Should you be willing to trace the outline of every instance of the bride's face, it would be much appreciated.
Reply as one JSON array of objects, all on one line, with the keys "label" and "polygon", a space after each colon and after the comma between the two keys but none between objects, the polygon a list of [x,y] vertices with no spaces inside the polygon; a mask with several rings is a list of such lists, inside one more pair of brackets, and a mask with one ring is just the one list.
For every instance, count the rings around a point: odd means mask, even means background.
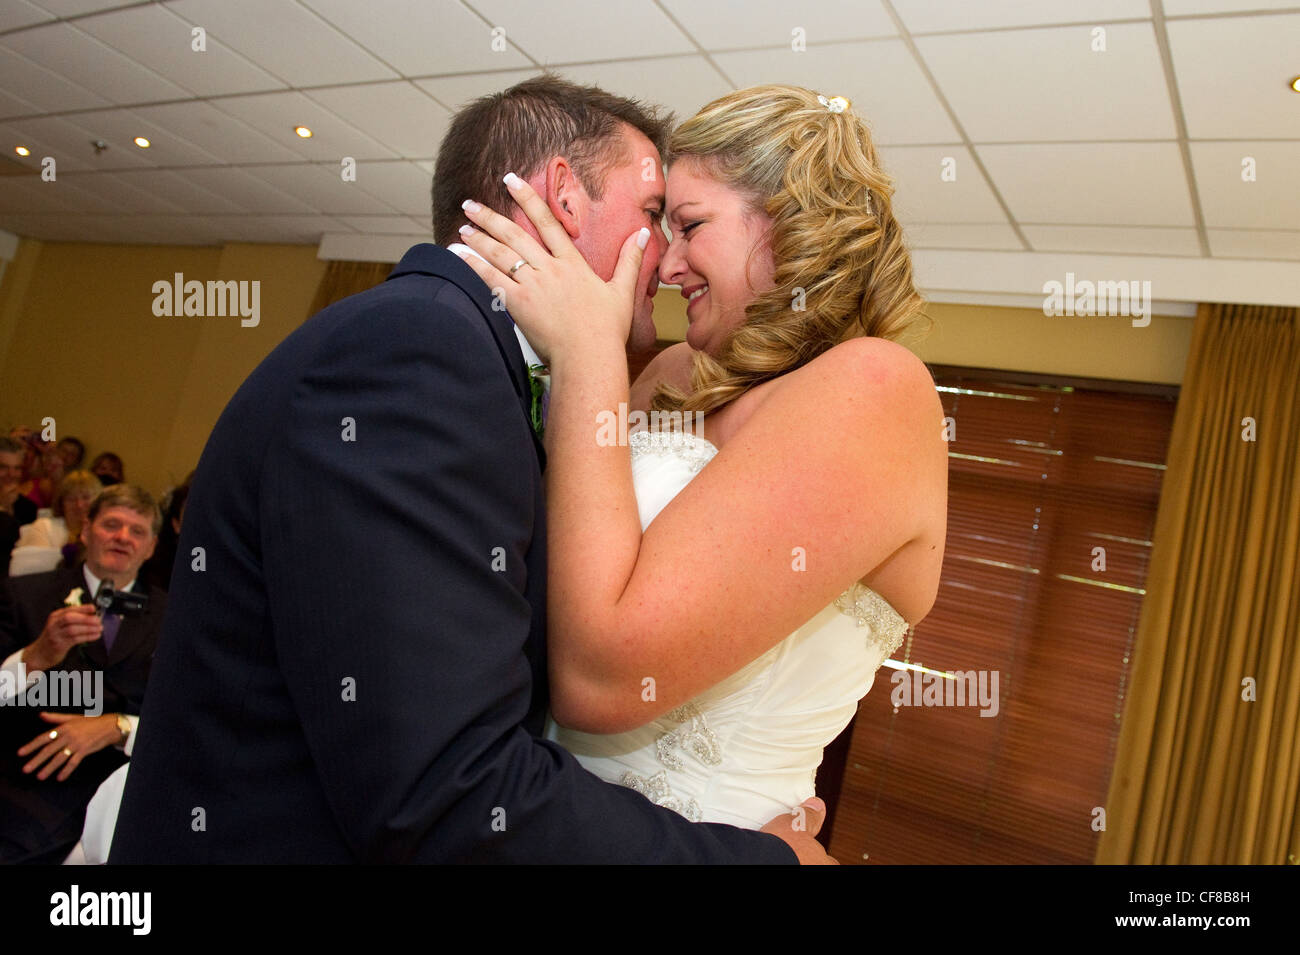
[{"label": "bride's face", "polygon": [[688,159],[675,163],[668,173],[666,188],[667,221],[673,236],[658,268],[661,283],[680,286],[689,303],[687,309],[688,329],[686,340],[692,348],[717,355],[728,333],[745,320],[745,308],[759,293],[773,288],[774,267],[766,233],[771,225],[770,217],[753,211],[743,195],[708,175],[704,167]]}]

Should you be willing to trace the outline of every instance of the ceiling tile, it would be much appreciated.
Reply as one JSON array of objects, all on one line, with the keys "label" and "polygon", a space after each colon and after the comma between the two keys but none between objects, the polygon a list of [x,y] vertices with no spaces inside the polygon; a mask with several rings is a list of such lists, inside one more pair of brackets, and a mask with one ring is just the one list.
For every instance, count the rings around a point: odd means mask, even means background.
[{"label": "ceiling tile", "polygon": [[349,228],[339,220],[325,216],[258,215],[254,216],[207,216],[205,224],[226,242],[317,244],[324,232],[350,232]]},{"label": "ceiling tile", "polygon": [[133,210],[130,193],[116,193],[110,190],[86,188],[86,183],[97,174],[70,175],[61,178],[58,182],[59,198],[64,204],[77,213],[94,214],[130,214]]},{"label": "ceiling tile", "polygon": [[1024,251],[1024,247],[1011,227],[1005,223],[973,224],[918,223],[905,225],[905,237],[910,248],[980,249],[987,250]]},{"label": "ceiling tile", "polygon": [[1288,85],[1300,71],[1296,50],[1300,47],[1300,12],[1287,15],[1176,21],[1167,24],[1172,59],[1187,126],[1188,138],[1300,138],[1300,98]]},{"label": "ceiling tile", "polygon": [[528,65],[529,60],[508,42],[502,51],[493,50],[491,28],[456,0],[386,0],[381,4],[360,4],[352,0],[302,0],[310,7],[376,56],[405,76],[424,76],[448,73],[505,69]]},{"label": "ceiling tile", "polygon": [[10,94],[0,89],[0,120],[38,113],[41,112],[35,105]]},{"label": "ceiling tile", "polygon": [[362,172],[358,171],[358,182],[343,182],[336,167],[310,164],[248,167],[245,172],[300,200],[319,213],[334,215],[359,214],[392,214],[398,211],[359,187]]},{"label": "ceiling tile", "polygon": [[867,122],[877,143],[930,143],[959,141],[959,134],[902,40],[880,40],[811,47],[804,54],[787,51],[754,51],[716,54],[713,58],[738,88],[759,84],[778,83],[804,86],[826,96],[844,96],[850,100],[854,108]]},{"label": "ceiling tile", "polygon": [[133,0],[31,0],[52,14],[61,17],[72,17],[112,8],[122,7]]},{"label": "ceiling tile", "polygon": [[915,42],[968,136],[975,142],[1171,139],[1177,135],[1152,24],[1114,24],[1107,28],[1107,52],[1092,53],[1089,28],[1077,27],[924,37]]},{"label": "ceiling tile", "polygon": [[33,150],[33,158],[49,155],[56,159],[57,169],[78,170],[109,170],[150,166],[142,151],[130,143],[109,142],[107,150],[97,153],[91,143],[101,137],[74,121],[95,114],[83,114],[68,119],[53,117],[18,120],[1,127],[6,141],[22,142]]},{"label": "ceiling tile", "polygon": [[260,214],[315,214],[315,209],[291,194],[272,186],[263,180],[249,174],[245,169],[220,168],[184,170],[183,174],[186,180],[202,188],[226,198],[248,212]]},{"label": "ceiling tile", "polygon": [[1212,256],[1217,257],[1300,260],[1300,231],[1288,230],[1223,230],[1211,229],[1207,231]]},{"label": "ceiling tile", "polygon": [[154,102],[188,97],[188,92],[67,23],[56,23],[5,36],[2,45],[34,61],[57,71],[61,76],[117,104]]},{"label": "ceiling tile", "polygon": [[1164,226],[1190,226],[1194,225],[1188,186],[1176,143],[1072,143],[1064,144],[976,146],[978,154],[1016,220],[1023,223]]},{"label": "ceiling tile", "polygon": [[142,118],[173,133],[227,163],[269,163],[301,161],[301,156],[236,118],[204,102],[188,102],[149,107],[138,107],[133,112]]},{"label": "ceiling tile", "polygon": [[[562,15],[558,15],[555,8],[542,3],[520,3],[515,0],[467,0],[469,6],[480,13],[496,27],[503,27],[505,38],[542,65],[694,52],[694,46],[659,8],[651,3],[624,3],[614,6],[603,0],[566,0]],[[488,50],[481,68],[496,69]]]},{"label": "ceiling tile", "polygon": [[787,0],[748,0],[741,15],[731,5],[702,3],[697,0],[662,0],[664,7],[674,16],[685,31],[707,50],[717,50],[759,46],[790,49],[797,29],[802,29],[805,43],[812,44],[898,35],[894,23],[878,0],[827,0],[814,4],[792,4]]},{"label": "ceiling tile", "polygon": [[998,2],[957,0],[893,0],[894,6],[907,29],[913,33],[937,31],[979,30],[1082,22],[1103,25],[1115,20],[1139,18],[1148,20],[1151,15],[1149,0],[1050,0],[1002,0]]},{"label": "ceiling tile", "polygon": [[69,179],[82,191],[121,204],[132,214],[175,214],[183,212],[182,208],[149,190],[134,185],[114,173],[95,172],[91,173],[71,173]]},{"label": "ceiling tile", "polygon": [[[1297,174],[1300,169],[1300,142],[1192,142],[1190,148],[1197,186],[1207,228],[1291,229],[1300,223],[1300,188],[1297,184]],[[1254,159],[1254,181],[1243,180],[1245,158]]]},{"label": "ceiling tile", "polygon": [[204,217],[191,215],[147,215],[143,216],[117,217],[97,222],[93,217],[84,217],[88,224],[110,234],[111,238],[99,240],[133,244],[218,245],[223,241],[218,231],[209,225]]},{"label": "ceiling tile", "polygon": [[352,41],[304,7],[290,0],[179,0],[168,5],[172,10],[268,72],[294,86],[303,87],[396,78],[396,74]]},{"label": "ceiling tile", "polygon": [[[298,92],[282,92],[223,98],[211,101],[216,108],[237,118],[264,133],[281,146],[306,159],[339,162],[346,156],[361,159],[396,158],[396,153],[353,127],[322,106]],[[315,134],[309,139],[301,139],[293,132],[296,125],[306,125]]]},{"label": "ceiling tile", "polygon": [[306,95],[398,155],[407,158],[433,157],[449,125],[450,114],[444,107],[406,80],[392,83],[339,87],[309,91]]},{"label": "ceiling tile", "polygon": [[0,190],[0,213],[21,213],[76,212],[76,195],[60,189],[58,182],[46,182],[36,176],[6,177],[4,179],[4,188]]},{"label": "ceiling tile", "polygon": [[556,72],[581,85],[597,85],[608,91],[644,101],[673,111],[679,121],[689,118],[708,102],[731,91],[731,87],[715,69],[700,55],[648,60],[625,60],[596,64],[565,67]]},{"label": "ceiling tile", "polygon": [[417,80],[415,85],[426,91],[451,111],[458,110],[480,96],[502,91],[532,76],[540,75],[541,70],[527,69]]},{"label": "ceiling tile", "polygon": [[[978,223],[1006,223],[1006,218],[990,187],[965,147],[909,147],[893,146],[880,151],[880,158],[885,169],[895,180],[894,210],[896,215],[907,222]],[[951,168],[951,182],[943,178],[944,170]]]},{"label": "ceiling tile", "polygon": [[53,15],[37,6],[24,0],[7,0],[0,8],[0,32],[16,29],[52,19]]},{"label": "ceiling tile", "polygon": [[415,235],[429,237],[432,231],[429,221],[423,222],[413,217],[403,216],[339,216],[338,219],[357,231],[364,234]]},{"label": "ceiling tile", "polygon": [[1196,231],[1192,228],[1162,228],[1024,225],[1022,230],[1035,251],[1068,252],[1110,254],[1140,254],[1182,256],[1200,256],[1200,247]]},{"label": "ceiling tile", "polygon": [[[78,126],[87,129],[91,136],[108,142],[111,148],[139,158],[145,164],[162,167],[215,164],[220,160],[180,137],[165,127],[149,122],[132,110],[116,109],[83,114],[75,117]],[[136,146],[134,140],[139,135],[149,140],[150,145],[146,150]]]},{"label": "ceiling tile", "polygon": [[380,199],[399,212],[411,215],[431,215],[431,179],[422,169],[409,162],[369,162],[358,164],[356,185],[368,193]]},{"label": "ceiling tile", "polygon": [[[0,89],[35,105],[41,110],[51,112],[91,108],[109,105],[109,101],[101,96],[65,79],[60,75],[19,54],[6,45],[5,39],[0,39]],[[6,38],[22,37],[22,33]]]},{"label": "ceiling tile", "polygon": [[120,178],[136,188],[150,191],[188,213],[197,215],[231,213],[237,213],[243,211],[238,205],[228,199],[200,187],[191,182],[182,174],[164,170],[132,170],[118,173]]},{"label": "ceiling tile", "polygon": [[128,241],[122,237],[127,230],[124,224],[127,220],[120,216],[97,216],[66,214],[42,215],[20,214],[7,214],[0,211],[0,228],[19,235],[45,241],[101,242],[105,243]]},{"label": "ceiling tile", "polygon": [[283,89],[284,83],[249,62],[212,37],[207,38],[205,51],[192,50],[192,25],[160,4],[147,4],[77,20],[74,26],[194,94],[205,96]]},{"label": "ceiling tile", "polygon": [[1231,12],[1292,8],[1296,6],[1295,0],[1163,0],[1163,7],[1166,17]]}]

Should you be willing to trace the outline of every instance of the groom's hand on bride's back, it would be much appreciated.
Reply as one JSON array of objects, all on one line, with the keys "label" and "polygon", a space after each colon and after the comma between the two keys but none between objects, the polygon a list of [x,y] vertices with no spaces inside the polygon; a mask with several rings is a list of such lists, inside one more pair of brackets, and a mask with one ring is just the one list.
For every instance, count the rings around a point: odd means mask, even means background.
[{"label": "groom's hand on bride's back", "polygon": [[794,850],[801,865],[838,865],[837,860],[830,856],[815,838],[820,830],[826,815],[824,803],[816,797],[812,797],[790,813],[779,815],[764,826],[761,831],[778,836]]}]

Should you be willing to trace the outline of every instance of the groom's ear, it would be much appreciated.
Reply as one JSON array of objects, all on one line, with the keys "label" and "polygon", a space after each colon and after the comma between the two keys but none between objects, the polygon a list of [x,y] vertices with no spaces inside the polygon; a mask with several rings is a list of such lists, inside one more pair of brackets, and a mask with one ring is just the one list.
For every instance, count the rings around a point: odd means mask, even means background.
[{"label": "groom's ear", "polygon": [[553,215],[562,224],[570,238],[576,240],[580,235],[591,201],[565,157],[555,156],[546,164],[545,199]]}]

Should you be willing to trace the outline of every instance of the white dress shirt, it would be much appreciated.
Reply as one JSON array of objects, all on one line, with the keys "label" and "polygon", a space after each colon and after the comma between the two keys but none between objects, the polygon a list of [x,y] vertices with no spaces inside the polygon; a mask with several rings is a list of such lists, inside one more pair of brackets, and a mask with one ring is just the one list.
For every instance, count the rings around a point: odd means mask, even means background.
[{"label": "white dress shirt", "polygon": [[[0,671],[9,674],[10,680],[0,681],[0,704],[16,696],[16,686],[29,686],[38,678],[36,673],[28,674],[21,658],[25,647],[13,653],[0,664]],[[139,720],[137,715],[123,714],[130,725],[131,730],[126,740],[118,746],[127,756],[131,755]],[[93,595],[97,592],[101,581],[83,564],[83,576],[88,588],[87,593]],[[135,582],[134,579],[125,586],[114,588],[120,590],[131,590]]]}]

